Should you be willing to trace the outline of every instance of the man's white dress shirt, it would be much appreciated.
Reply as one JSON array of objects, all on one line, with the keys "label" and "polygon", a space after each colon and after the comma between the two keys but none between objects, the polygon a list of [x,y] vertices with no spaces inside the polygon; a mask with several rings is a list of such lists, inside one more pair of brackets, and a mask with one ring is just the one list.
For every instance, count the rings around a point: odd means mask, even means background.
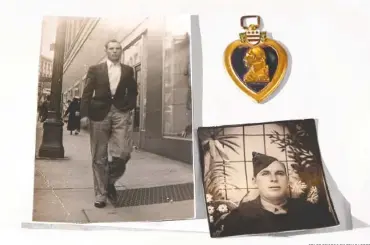
[{"label": "man's white dress shirt", "polygon": [[115,93],[121,76],[121,66],[120,62],[119,62],[115,64],[112,61],[108,60],[107,59],[108,72],[110,87],[112,95],[113,97]]}]

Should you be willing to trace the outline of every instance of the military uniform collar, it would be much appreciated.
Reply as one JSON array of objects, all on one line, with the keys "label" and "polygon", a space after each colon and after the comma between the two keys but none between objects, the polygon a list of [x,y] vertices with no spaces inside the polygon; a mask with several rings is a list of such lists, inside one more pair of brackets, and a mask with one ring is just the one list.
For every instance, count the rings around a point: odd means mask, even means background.
[{"label": "military uniform collar", "polygon": [[286,214],[287,212],[286,208],[285,207],[287,203],[287,201],[286,201],[282,204],[281,205],[277,205],[270,203],[266,201],[261,198],[260,197],[261,204],[263,209],[264,209],[275,214]]}]

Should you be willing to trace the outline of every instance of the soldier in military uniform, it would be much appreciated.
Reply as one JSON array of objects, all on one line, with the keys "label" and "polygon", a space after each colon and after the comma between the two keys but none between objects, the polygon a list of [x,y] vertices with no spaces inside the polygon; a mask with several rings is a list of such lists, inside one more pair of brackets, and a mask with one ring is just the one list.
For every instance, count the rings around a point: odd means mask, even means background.
[{"label": "soldier in military uniform", "polygon": [[284,164],[278,161],[276,158],[259,153],[253,152],[254,181],[259,190],[260,195],[255,199],[249,202],[241,203],[238,208],[231,211],[223,221],[223,230],[220,236],[226,236],[278,232],[294,230],[300,230],[333,226],[338,224],[328,209],[299,199],[289,198],[288,179],[287,172]]}]

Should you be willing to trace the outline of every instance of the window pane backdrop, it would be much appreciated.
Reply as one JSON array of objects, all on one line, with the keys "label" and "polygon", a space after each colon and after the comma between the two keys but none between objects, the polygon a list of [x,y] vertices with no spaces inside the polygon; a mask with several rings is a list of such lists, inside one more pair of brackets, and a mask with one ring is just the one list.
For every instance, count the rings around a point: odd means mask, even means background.
[{"label": "window pane backdrop", "polygon": [[[298,178],[292,171],[291,165],[295,160],[288,158],[286,151],[281,151],[278,144],[272,143],[269,137],[275,131],[279,133],[284,138],[288,133],[286,127],[275,124],[260,124],[262,125],[257,125],[234,127],[225,127],[223,130],[223,135],[237,136],[236,138],[231,140],[239,145],[236,148],[236,152],[224,145],[224,152],[228,155],[230,168],[224,168],[224,172],[228,174],[227,177],[225,173],[225,184],[222,190],[223,195],[225,199],[235,202],[239,202],[249,191],[251,196],[258,196],[258,191],[256,187],[252,182],[253,175],[252,152],[254,151],[275,157],[280,161],[285,164],[288,170],[288,174],[290,178]],[[215,162],[223,163],[222,158],[217,154]]]}]

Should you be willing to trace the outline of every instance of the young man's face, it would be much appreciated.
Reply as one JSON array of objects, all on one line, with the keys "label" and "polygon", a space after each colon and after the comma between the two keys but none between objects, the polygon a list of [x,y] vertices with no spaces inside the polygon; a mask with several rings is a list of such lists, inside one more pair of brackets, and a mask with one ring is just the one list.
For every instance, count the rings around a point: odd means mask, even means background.
[{"label": "young man's face", "polygon": [[105,50],[108,58],[110,60],[113,62],[118,62],[120,60],[122,52],[122,48],[120,44],[121,43],[113,42],[109,42]]},{"label": "young man's face", "polygon": [[267,167],[259,172],[255,178],[255,183],[259,189],[260,195],[264,200],[269,201],[273,203],[278,202],[285,200],[287,196],[288,186],[288,179],[285,168],[283,164],[277,161],[275,161]]}]

